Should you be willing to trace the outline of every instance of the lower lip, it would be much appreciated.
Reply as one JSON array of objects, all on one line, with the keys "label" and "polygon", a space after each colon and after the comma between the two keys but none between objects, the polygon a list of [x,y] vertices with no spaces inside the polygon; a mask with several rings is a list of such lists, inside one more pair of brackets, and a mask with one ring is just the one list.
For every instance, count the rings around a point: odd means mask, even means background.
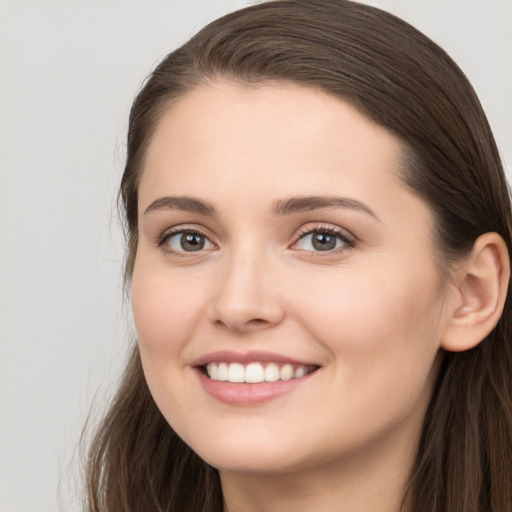
[{"label": "lower lip", "polygon": [[224,381],[213,380],[204,375],[198,368],[197,373],[204,390],[212,397],[222,402],[232,405],[244,406],[266,402],[290,392],[294,390],[299,386],[307,381],[316,371],[299,378],[294,378],[287,381],[266,382],[256,383],[232,383]]}]

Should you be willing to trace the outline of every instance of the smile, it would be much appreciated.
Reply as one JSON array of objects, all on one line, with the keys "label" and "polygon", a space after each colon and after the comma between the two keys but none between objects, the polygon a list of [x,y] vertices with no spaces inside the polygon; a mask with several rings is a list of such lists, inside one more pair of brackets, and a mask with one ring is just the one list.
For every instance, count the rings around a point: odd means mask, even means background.
[{"label": "smile", "polygon": [[247,364],[223,362],[215,363],[206,364],[205,370],[210,380],[234,383],[256,383],[286,381],[303,377],[308,374],[313,372],[318,367],[311,365],[280,364],[276,362],[260,363],[262,362],[252,362]]},{"label": "smile", "polygon": [[254,350],[244,353],[226,350],[222,350],[202,355],[190,364],[204,391],[213,398],[232,406],[247,406],[258,405],[292,392],[297,389],[307,385],[306,383],[314,381],[320,372],[321,366],[312,361],[293,359],[286,355],[270,352]]}]

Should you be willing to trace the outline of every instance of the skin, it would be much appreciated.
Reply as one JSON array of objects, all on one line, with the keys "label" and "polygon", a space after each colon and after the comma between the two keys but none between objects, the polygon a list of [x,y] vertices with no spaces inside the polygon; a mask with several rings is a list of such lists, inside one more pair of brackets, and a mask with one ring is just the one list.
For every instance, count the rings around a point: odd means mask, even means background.
[{"label": "skin", "polygon": [[[395,136],[368,121],[347,103],[322,92],[289,84],[250,86],[220,82],[187,93],[164,115],[150,143],[139,190],[139,238],[132,284],[132,305],[145,375],[158,407],[175,431],[205,460],[220,471],[227,510],[240,512],[283,510],[327,510],[393,512],[398,510],[436,377],[443,334],[456,298],[451,281],[441,278],[432,241],[431,209],[399,179],[401,147]],[[320,368],[293,391],[260,404],[237,406],[218,401],[204,392],[193,366],[196,359],[217,349],[243,353],[254,350],[270,351],[314,364]],[[332,206],[278,215],[271,211],[275,201],[304,196],[340,196],[363,203],[364,207]],[[163,196],[192,196],[213,205],[215,215],[164,207],[146,208]],[[351,242],[338,240],[338,249],[316,252],[304,230],[340,230]],[[200,231],[205,237],[205,249],[191,253],[180,249],[179,235],[164,239],[170,228]]]}]

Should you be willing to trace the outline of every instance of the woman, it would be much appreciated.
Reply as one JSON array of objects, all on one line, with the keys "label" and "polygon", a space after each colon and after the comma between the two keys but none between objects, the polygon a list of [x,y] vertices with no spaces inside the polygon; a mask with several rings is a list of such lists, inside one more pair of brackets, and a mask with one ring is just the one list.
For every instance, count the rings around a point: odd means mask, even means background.
[{"label": "woman", "polygon": [[512,364],[509,336],[510,301],[506,297],[510,273],[511,213],[507,187],[495,142],[476,95],[460,70],[441,49],[406,23],[375,8],[343,0],[283,0],[253,6],[215,21],[159,64],[135,100],[130,117],[127,163],[120,188],[128,239],[126,270],[138,339],[115,400],[96,437],[88,460],[89,510],[249,511],[276,510],[502,512],[512,509]]}]

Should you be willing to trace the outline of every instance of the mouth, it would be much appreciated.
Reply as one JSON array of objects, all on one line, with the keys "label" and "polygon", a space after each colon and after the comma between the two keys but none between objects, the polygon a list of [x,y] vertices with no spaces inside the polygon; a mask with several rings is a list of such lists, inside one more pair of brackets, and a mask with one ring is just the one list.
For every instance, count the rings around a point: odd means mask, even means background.
[{"label": "mouth", "polygon": [[225,361],[227,362],[211,362],[200,366],[201,372],[208,378],[214,381],[234,383],[246,383],[255,384],[267,382],[268,383],[282,381],[288,381],[301,378],[316,371],[319,367],[315,365],[283,363],[270,361],[271,362],[261,362],[257,361],[246,364]]},{"label": "mouth", "polygon": [[232,406],[250,406],[262,404],[293,392],[306,386],[306,382],[314,382],[322,366],[303,360],[293,359],[286,355],[256,350],[242,353],[225,350],[206,354],[196,360],[192,366],[204,391],[214,399]]}]

